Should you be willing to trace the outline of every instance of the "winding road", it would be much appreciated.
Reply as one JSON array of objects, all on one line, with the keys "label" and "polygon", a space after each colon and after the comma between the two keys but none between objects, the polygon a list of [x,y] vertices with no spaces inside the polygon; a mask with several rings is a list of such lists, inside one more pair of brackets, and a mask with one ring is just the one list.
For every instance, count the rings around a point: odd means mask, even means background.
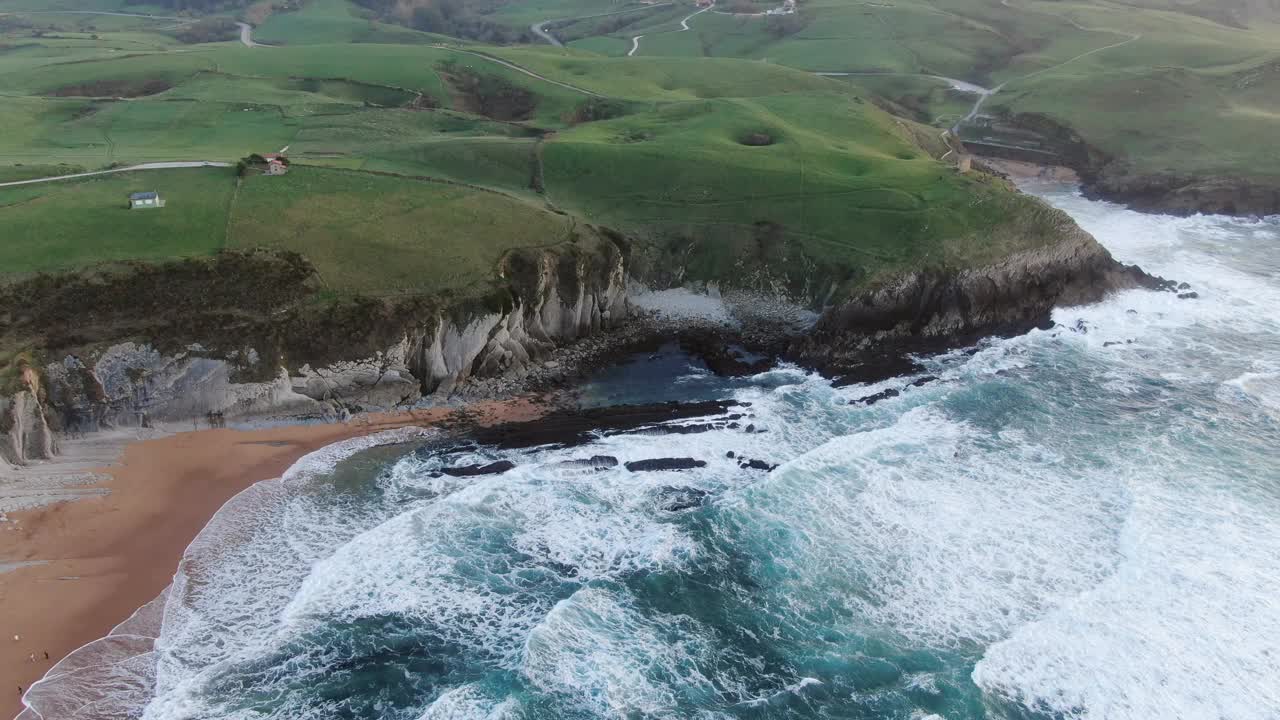
[{"label": "winding road", "polygon": [[[846,72],[832,71],[815,72],[816,75],[836,77],[859,76],[908,76],[928,78],[948,83],[952,88],[962,92],[976,94],[977,98],[969,112],[949,129],[950,133],[957,135],[961,126],[977,117],[984,103],[992,96],[996,94],[1009,84],[1025,80],[1055,70],[1089,56],[1134,42],[1141,38],[1142,34],[1135,34],[1110,28],[1088,28],[1069,18],[1054,15],[1052,16],[1065,21],[1077,29],[1088,32],[1104,32],[1128,36],[1125,40],[1086,51],[1058,63],[1001,83],[991,88],[987,88],[962,80],[937,75],[916,73],[868,72]],[[1009,0],[1001,0],[1002,5],[1012,10],[1019,9],[1009,4]]]},{"label": "winding road", "polygon": [[670,6],[675,4],[674,0],[667,2],[657,3],[640,7],[576,17],[545,20],[530,26],[530,30],[544,40],[556,47],[565,47],[562,43],[547,31],[545,26],[552,23],[570,22],[651,10],[657,8]]},{"label": "winding road", "polygon": [[[706,7],[692,13],[681,20],[681,29],[667,32],[684,32],[691,29],[687,22],[695,16],[708,11],[714,8],[714,3]],[[639,35],[632,38],[633,45],[627,54],[628,57],[632,56],[639,50],[639,41],[646,35]],[[653,33],[651,34],[668,34],[667,33]]]},{"label": "winding road", "polygon": [[552,22],[557,22],[554,20],[545,20],[530,26],[530,30],[538,36],[552,45],[556,47],[564,47],[562,43],[544,29],[546,25]]},{"label": "winding road", "polygon": [[175,162],[163,162],[145,163],[131,166],[99,171],[72,174],[0,183],[0,187],[6,187],[26,185],[97,176],[126,172],[186,168],[231,167],[231,163],[211,161],[179,161]]}]

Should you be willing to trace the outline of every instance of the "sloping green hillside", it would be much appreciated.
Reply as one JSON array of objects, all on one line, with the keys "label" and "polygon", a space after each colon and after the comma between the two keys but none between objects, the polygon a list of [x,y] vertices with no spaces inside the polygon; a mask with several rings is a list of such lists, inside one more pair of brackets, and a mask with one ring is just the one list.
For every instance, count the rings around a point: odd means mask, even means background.
[{"label": "sloping green hillside", "polygon": [[[11,131],[0,136],[0,174],[14,179],[35,177],[29,166],[65,170],[184,160],[233,162],[247,155],[287,149],[294,169],[285,177],[180,169],[0,189],[0,221],[32,226],[11,249],[7,273],[78,267],[104,261],[208,253],[220,248],[270,247],[298,251],[312,260],[334,293],[382,294],[462,288],[488,275],[506,249],[564,242],[585,224],[612,226],[638,240],[636,261],[685,278],[771,286],[815,301],[831,288],[866,283],[883,274],[926,264],[964,266],[1053,239],[1037,222],[1040,206],[986,176],[963,175],[939,159],[948,149],[937,131],[887,114],[848,83],[769,63],[736,59],[608,58],[572,50],[359,42],[258,47],[227,42],[112,53],[109,32],[88,46],[45,41],[19,28],[9,34],[44,48],[15,62],[0,52],[0,114]],[[300,39],[316,40],[346,10],[332,2],[273,18],[279,29],[292,16]],[[164,210],[144,217],[121,208],[126,188],[157,189],[175,199]],[[57,254],[37,250],[39,222],[62,211]],[[197,228],[181,242],[160,237],[185,223]],[[122,233],[120,242],[94,242],[94,232]],[[217,177],[218,188],[196,192]]]}]

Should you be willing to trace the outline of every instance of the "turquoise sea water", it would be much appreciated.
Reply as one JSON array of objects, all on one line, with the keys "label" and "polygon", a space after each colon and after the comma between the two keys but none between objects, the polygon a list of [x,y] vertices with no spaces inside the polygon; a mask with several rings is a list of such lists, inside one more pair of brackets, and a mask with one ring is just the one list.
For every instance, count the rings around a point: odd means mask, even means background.
[{"label": "turquoise sea water", "polygon": [[[728,428],[697,434],[632,433],[574,448],[434,454],[432,437],[394,437],[398,445],[348,443],[305,458],[281,480],[258,484],[223,509],[189,551],[166,599],[94,652],[97,659],[42,688],[55,717],[139,716],[156,720],[183,718],[902,718],[1280,718],[1280,222],[1146,216],[1045,186],[1033,189],[1069,212],[1120,259],[1191,285],[1198,299],[1137,290],[1055,314],[1058,327],[925,361],[936,382],[909,387],[912,377],[837,389],[820,377],[787,367],[729,383],[671,356],[610,373],[588,392],[598,401],[734,397],[760,433]],[[560,464],[594,455],[700,458],[707,467],[682,472],[585,471]],[[501,460],[518,465],[505,475],[474,478],[438,476],[440,466]],[[727,452],[779,465],[771,472],[740,468]],[[848,402],[888,387],[903,392],[869,407]],[[673,511],[673,498],[702,500]]]}]

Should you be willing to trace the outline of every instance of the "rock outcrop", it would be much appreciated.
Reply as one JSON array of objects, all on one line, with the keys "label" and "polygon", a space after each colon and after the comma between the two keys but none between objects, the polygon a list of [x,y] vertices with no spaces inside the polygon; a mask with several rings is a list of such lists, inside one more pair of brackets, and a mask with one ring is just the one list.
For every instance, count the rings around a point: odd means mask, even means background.
[{"label": "rock outcrop", "polygon": [[[428,305],[424,314],[384,312],[379,320],[384,337],[390,322],[399,322],[394,339],[368,356],[294,363],[247,346],[219,350],[194,342],[177,348],[139,341],[124,341],[99,347],[88,353],[64,354],[41,366],[32,387],[0,399],[0,458],[14,466],[49,457],[56,451],[55,432],[91,432],[109,428],[147,426],[187,429],[255,417],[340,418],[353,411],[388,409],[412,404],[427,396],[446,397],[469,378],[523,377],[537,371],[558,347],[616,324],[628,316],[624,257],[619,247],[604,245],[604,251],[528,250],[510,253],[499,270],[507,286],[489,298],[463,300],[452,306]],[[272,348],[278,356],[281,347],[310,347],[319,341],[307,337],[305,343],[280,342]],[[343,347],[326,346],[325,355],[343,357]]]},{"label": "rock outcrop", "polygon": [[33,461],[51,458],[57,451],[57,441],[45,415],[46,409],[36,393],[25,388],[10,397],[0,397],[0,453],[0,462],[13,466],[25,465]]},{"label": "rock outcrop", "polygon": [[[793,343],[788,353],[793,359],[837,375],[870,362],[886,362],[886,358],[909,352],[936,352],[989,335],[1016,334],[1048,323],[1054,306],[1094,303],[1110,291],[1140,287],[1165,290],[1171,284],[1148,275],[1138,268],[1118,263],[1098,242],[1063,213],[1055,242],[1041,248],[1018,252],[984,267],[951,271],[933,270],[907,273],[859,293],[826,311],[811,332]],[[905,370],[895,365],[895,373]]]},{"label": "rock outcrop", "polygon": [[[74,336],[76,298],[104,300],[94,311],[102,323],[82,325],[96,335],[76,354],[41,348],[45,360],[22,377],[25,383],[0,400],[0,459],[16,466],[54,454],[56,431],[85,432],[124,426],[192,427],[255,417],[343,417],[350,412],[410,405],[432,396],[442,399],[479,383],[502,395],[527,379],[561,374],[562,347],[620,324],[632,313],[627,296],[629,247],[601,230],[605,243],[513,251],[501,260],[494,286],[450,302],[419,298],[394,302],[365,299],[305,316],[305,260],[237,257],[212,261],[216,278],[236,278],[240,269],[288,278],[295,284],[272,300],[291,309],[230,315],[230,300],[214,302],[206,315],[176,289],[172,300],[189,304],[169,315],[156,300],[134,315],[102,298],[136,296],[123,280],[40,281],[57,304],[0,304],[29,331],[52,326],[45,338]],[[913,270],[865,286],[840,300],[824,294],[825,310],[807,330],[760,312],[731,319],[742,327],[732,332],[718,324],[699,353],[722,372],[751,372],[780,354],[835,375],[854,377],[869,355],[939,350],[989,334],[1020,332],[1046,322],[1054,305],[1091,303],[1113,289],[1160,286],[1161,281],[1120,263],[1064,214],[1053,211],[1052,220],[1036,230],[1044,244],[975,268]],[[548,418],[544,425],[571,424],[586,436],[610,429],[586,412]],[[678,410],[664,407],[631,415],[627,427],[668,417]],[[200,293],[208,293],[206,276],[184,265]],[[878,370],[910,372],[909,363],[882,362]],[[653,335],[667,332],[647,322],[631,324]],[[223,294],[232,299],[239,288],[219,279]],[[758,358],[747,351],[764,343],[770,349]],[[114,339],[109,330],[128,327],[126,338]]]},{"label": "rock outcrop", "polygon": [[1199,177],[1175,174],[1133,174],[1118,166],[1108,166],[1096,175],[1086,176],[1082,189],[1087,197],[1121,203],[1135,210],[1185,216],[1199,213],[1255,216],[1280,215],[1280,180],[1243,177]]}]

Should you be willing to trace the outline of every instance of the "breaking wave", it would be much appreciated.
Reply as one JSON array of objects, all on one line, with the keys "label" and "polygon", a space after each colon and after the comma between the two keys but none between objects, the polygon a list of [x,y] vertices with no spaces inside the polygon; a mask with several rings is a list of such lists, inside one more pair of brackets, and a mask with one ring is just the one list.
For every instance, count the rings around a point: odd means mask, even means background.
[{"label": "breaking wave", "polygon": [[[1036,190],[1065,209],[1123,260],[1186,283],[1199,297],[1131,290],[1089,307],[1059,309],[1054,328],[928,359],[923,375],[842,388],[790,366],[732,383],[682,365],[668,397],[730,397],[737,403],[722,417],[685,421],[687,433],[657,427],[600,437],[584,446],[506,450],[452,445],[440,437],[397,437],[304,459],[280,481],[261,483],[233,500],[190,547],[168,596],[145,671],[130,681],[153,690],[133,714],[148,718],[866,718],[1272,718],[1280,716],[1280,421],[1280,279],[1280,224],[1213,217],[1171,218],[1141,215],[1047,186]],[[705,464],[682,471],[630,471],[626,462],[662,457],[693,458]],[[456,478],[443,469],[503,461],[516,465],[504,474]],[[652,398],[664,388],[613,388],[596,395]],[[889,387],[901,394],[869,405],[858,400]],[[595,456],[619,461],[572,464]]]}]

